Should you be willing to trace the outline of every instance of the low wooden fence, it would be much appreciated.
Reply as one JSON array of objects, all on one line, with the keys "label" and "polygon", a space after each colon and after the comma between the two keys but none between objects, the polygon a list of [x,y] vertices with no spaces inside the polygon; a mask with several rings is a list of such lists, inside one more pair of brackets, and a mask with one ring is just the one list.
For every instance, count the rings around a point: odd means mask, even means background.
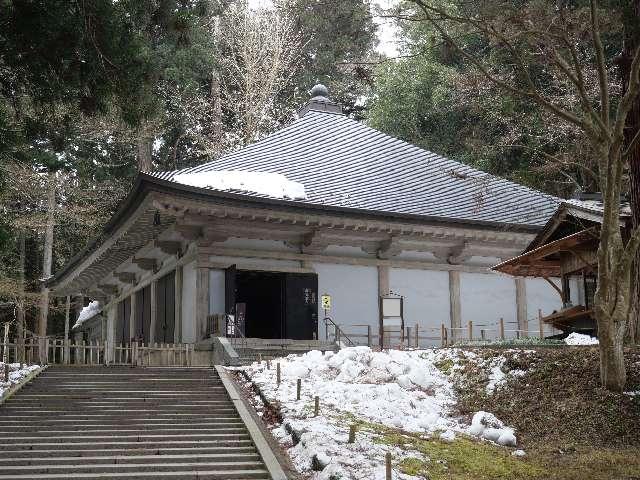
[{"label": "low wooden fence", "polygon": [[[525,329],[511,327],[517,326],[517,322],[506,322],[501,318],[492,323],[475,323],[469,320],[464,326],[453,328],[443,323],[438,327],[427,327],[416,324],[402,328],[398,327],[386,327],[383,333],[383,348],[419,348],[432,347],[474,342],[505,340],[525,338],[544,338],[560,333],[550,326],[542,322],[542,314],[535,318],[528,319]],[[359,345],[365,345],[371,347],[380,347],[380,334],[379,329],[370,325],[343,325],[337,324],[334,329],[330,326],[324,330],[327,340],[339,342],[346,346]]]},{"label": "low wooden fence", "polygon": [[86,365],[108,365],[157,366],[193,366],[194,345],[185,343],[174,344],[160,343],[147,344],[141,343],[120,344],[116,343],[94,341],[88,342],[75,342],[68,340],[45,337],[46,338],[29,338],[22,342],[14,341],[0,343],[0,358],[6,363]]}]

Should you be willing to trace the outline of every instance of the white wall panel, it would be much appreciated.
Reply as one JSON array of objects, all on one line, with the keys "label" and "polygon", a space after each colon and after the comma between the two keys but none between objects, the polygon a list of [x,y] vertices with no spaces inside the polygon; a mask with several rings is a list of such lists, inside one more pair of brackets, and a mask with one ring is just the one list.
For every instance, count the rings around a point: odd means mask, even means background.
[{"label": "white wall panel", "polygon": [[[489,273],[471,273],[461,272],[460,289],[462,331],[462,338],[467,338],[467,330],[468,320],[473,322],[474,337],[479,337],[482,329],[493,329],[486,334],[495,338],[500,316],[505,320],[505,330],[517,330],[517,315],[515,279],[509,276]],[[507,333],[508,337],[513,336]]]},{"label": "white wall panel", "polygon": [[[389,275],[389,283],[391,292],[404,296],[404,314],[405,326],[413,327],[418,323],[421,336],[440,336],[440,330],[443,323],[448,327],[450,323],[449,288],[449,273],[444,271],[391,268]],[[440,342],[425,342],[420,345],[435,344]]]},{"label": "white wall panel", "polygon": [[211,269],[209,271],[209,314],[225,314],[225,270]]},{"label": "white wall panel", "polygon": [[[366,327],[348,327],[352,325],[371,325],[373,334],[377,333],[379,320],[378,313],[378,280],[376,267],[318,263],[313,265],[318,275],[318,295],[329,294],[332,298],[332,308],[328,315],[338,324],[345,327],[348,332],[354,332],[366,334]],[[319,335],[321,339],[325,337],[324,312],[319,305]]]}]

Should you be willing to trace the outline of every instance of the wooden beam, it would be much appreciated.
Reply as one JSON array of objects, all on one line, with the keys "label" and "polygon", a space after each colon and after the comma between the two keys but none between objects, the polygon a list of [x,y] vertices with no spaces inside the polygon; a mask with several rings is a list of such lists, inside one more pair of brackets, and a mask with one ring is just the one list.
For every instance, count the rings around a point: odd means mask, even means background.
[{"label": "wooden beam", "polygon": [[381,242],[379,247],[377,251],[377,257],[381,259],[388,259],[393,257],[401,253],[403,249],[400,245],[399,241],[397,237],[390,237],[390,238]]},{"label": "wooden beam", "polygon": [[132,258],[132,263],[140,269],[144,271],[156,271],[157,267],[157,263],[156,259],[152,258]]},{"label": "wooden beam", "polygon": [[199,238],[203,235],[203,231],[202,227],[198,225],[194,225],[176,224],[174,228],[181,236],[184,240],[191,241],[195,240]]},{"label": "wooden beam", "polygon": [[109,284],[102,284],[97,286],[98,289],[107,294],[112,295],[117,295],[118,291],[118,289],[117,285]]},{"label": "wooden beam", "polygon": [[322,252],[328,247],[329,243],[319,230],[315,230],[312,232],[304,235],[302,240],[301,249],[302,253],[309,254],[317,254]]},{"label": "wooden beam", "polygon": [[114,277],[118,279],[120,282],[130,284],[135,284],[137,280],[135,273],[129,272],[114,272]]},{"label": "wooden beam", "polygon": [[174,255],[182,253],[182,245],[180,241],[175,241],[155,240],[154,245],[155,247],[160,249],[164,253],[170,255]]},{"label": "wooden beam", "polygon": [[560,288],[551,280],[546,276],[541,277],[550,284],[556,291],[560,296],[564,306],[565,302],[566,304],[566,300],[565,295],[561,288]]}]

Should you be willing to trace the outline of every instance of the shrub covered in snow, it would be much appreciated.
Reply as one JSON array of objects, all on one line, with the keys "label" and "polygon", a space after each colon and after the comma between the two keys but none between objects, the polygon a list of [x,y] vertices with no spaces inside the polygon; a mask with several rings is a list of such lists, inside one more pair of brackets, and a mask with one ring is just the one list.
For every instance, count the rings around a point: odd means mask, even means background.
[{"label": "shrub covered in snow", "polygon": [[3,362],[0,362],[0,397],[3,395],[5,390],[18,383],[31,372],[35,370],[40,367],[37,365],[24,366],[21,368],[21,363],[10,363],[9,366],[10,372],[9,376],[9,380],[10,381],[6,382],[4,377],[5,365]]},{"label": "shrub covered in snow", "polygon": [[[478,412],[470,426],[455,414],[456,397],[451,381],[441,366],[448,364],[455,370],[459,358],[474,354],[455,349],[373,352],[369,347],[353,347],[343,349],[336,353],[314,351],[301,355],[292,355],[280,360],[282,376],[281,385],[276,384],[276,368],[267,369],[266,363],[255,363],[245,369],[266,398],[279,404],[284,418],[284,422],[272,431],[282,444],[290,447],[289,453],[299,471],[309,473],[320,470],[313,478],[377,478],[384,473],[384,454],[389,448],[374,441],[375,425],[430,436],[449,442],[456,442],[456,434],[471,435],[503,445],[516,446],[515,431],[487,412]],[[367,433],[358,433],[356,444],[347,444],[348,425],[355,420],[372,426]],[[313,417],[313,400],[316,395],[320,397],[320,416]],[[296,402],[296,381],[302,379],[302,399]],[[410,453],[398,450],[393,454],[401,457]],[[396,478],[413,478],[405,475]]]},{"label": "shrub covered in snow", "polygon": [[588,335],[573,332],[566,337],[564,341],[568,345],[576,346],[581,345],[595,345],[599,344],[599,341],[596,337],[592,337]]}]

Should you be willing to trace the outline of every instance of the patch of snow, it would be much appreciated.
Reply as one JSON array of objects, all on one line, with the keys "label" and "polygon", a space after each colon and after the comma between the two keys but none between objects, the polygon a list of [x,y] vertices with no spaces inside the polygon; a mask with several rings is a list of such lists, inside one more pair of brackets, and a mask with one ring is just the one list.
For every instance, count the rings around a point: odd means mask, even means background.
[{"label": "patch of snow", "polygon": [[599,340],[597,338],[587,335],[574,332],[570,334],[565,338],[565,344],[575,346],[578,345],[595,345],[599,344]]},{"label": "patch of snow", "polygon": [[638,391],[632,391],[622,392],[626,395],[634,397],[636,396],[640,396],[640,390]]},{"label": "patch of snow", "polygon": [[513,456],[522,457],[526,455],[526,453],[525,451],[521,449],[516,449],[518,450],[514,450],[511,454]]},{"label": "patch of snow", "polygon": [[172,178],[175,182],[200,188],[209,188],[222,191],[237,190],[245,192],[254,193],[280,199],[285,198],[295,200],[307,198],[304,184],[290,180],[284,175],[276,173],[233,170],[220,170],[212,171],[179,174]]},{"label": "patch of snow", "polygon": [[101,312],[101,306],[99,301],[91,301],[87,306],[83,307],[75,323],[72,328],[79,328],[83,323],[92,318],[96,315]]},{"label": "patch of snow", "polygon": [[[354,445],[347,442],[351,418],[427,436],[439,436],[443,441],[456,442],[456,433],[469,434],[504,445],[516,446],[514,431],[488,412],[477,412],[470,427],[452,412],[456,397],[450,378],[437,367],[442,361],[453,361],[456,370],[458,357],[468,358],[471,353],[456,349],[401,351],[395,350],[375,352],[368,347],[348,347],[335,353],[315,351],[300,355],[290,355],[277,361],[281,367],[281,384],[276,384],[276,365],[267,370],[266,362],[252,364],[244,369],[266,398],[279,404],[284,422],[273,429],[274,436],[287,448],[292,461],[298,470],[316,480],[333,478],[368,479],[384,479],[384,455],[390,448],[395,462],[407,457],[422,455],[418,452],[406,451],[375,441],[379,434],[367,426],[357,433]],[[320,397],[320,415],[313,417],[314,396]],[[298,378],[302,380],[301,401],[296,401],[296,386]],[[394,471],[394,478],[403,479],[416,478]],[[317,472],[318,464],[327,464]]]},{"label": "patch of snow", "polygon": [[4,372],[5,364],[0,361],[0,397],[5,393],[3,392],[13,385],[18,383],[31,372],[39,367],[39,365],[25,365],[21,368],[21,363],[9,363],[9,381],[7,382],[4,381]]}]

